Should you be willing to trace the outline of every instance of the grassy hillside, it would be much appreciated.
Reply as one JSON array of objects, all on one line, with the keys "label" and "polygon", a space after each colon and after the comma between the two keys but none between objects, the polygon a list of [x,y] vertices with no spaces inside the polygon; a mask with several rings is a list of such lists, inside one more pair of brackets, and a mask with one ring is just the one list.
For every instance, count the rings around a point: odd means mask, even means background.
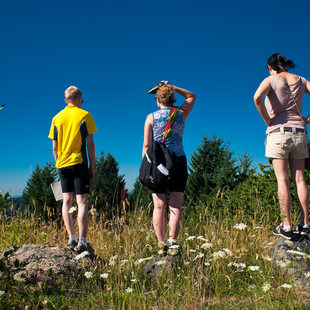
[{"label": "grassy hillside", "polygon": [[[208,217],[208,209],[200,207],[197,211],[198,217],[184,219],[178,243],[182,246],[183,266],[173,275],[163,275],[159,280],[148,281],[143,271],[146,261],[142,259],[156,255],[157,251],[156,237],[151,227],[151,220],[146,209],[142,207],[121,220],[107,221],[100,215],[90,216],[89,233],[89,241],[103,260],[103,265],[92,270],[87,270],[70,281],[62,281],[52,286],[46,283],[40,283],[35,287],[5,277],[2,272],[0,280],[0,308],[5,309],[89,309],[240,309],[296,309],[303,308],[305,303],[310,297],[295,287],[293,280],[284,275],[284,267],[273,268],[270,259],[270,249],[277,238],[271,235],[268,214],[259,218],[254,214],[251,220],[245,221],[242,211],[233,216],[224,214],[213,217]],[[18,216],[11,220],[3,218],[0,229],[0,250],[2,251],[13,245],[29,243],[49,244],[64,247],[67,241],[65,229],[62,225],[62,221],[45,223],[33,218],[27,219]]]}]

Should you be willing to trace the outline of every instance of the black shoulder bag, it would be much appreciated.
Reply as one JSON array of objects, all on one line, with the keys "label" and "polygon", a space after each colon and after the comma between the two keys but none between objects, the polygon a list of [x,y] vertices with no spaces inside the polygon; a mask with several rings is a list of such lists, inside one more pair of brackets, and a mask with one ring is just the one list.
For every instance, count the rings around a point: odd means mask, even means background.
[{"label": "black shoulder bag", "polygon": [[179,108],[172,107],[169,114],[167,123],[163,137],[162,142],[153,141],[145,153],[139,171],[139,179],[142,184],[151,190],[163,189],[167,188],[169,179],[171,175],[173,169],[174,161],[175,154],[164,144],[169,134],[178,114]]}]

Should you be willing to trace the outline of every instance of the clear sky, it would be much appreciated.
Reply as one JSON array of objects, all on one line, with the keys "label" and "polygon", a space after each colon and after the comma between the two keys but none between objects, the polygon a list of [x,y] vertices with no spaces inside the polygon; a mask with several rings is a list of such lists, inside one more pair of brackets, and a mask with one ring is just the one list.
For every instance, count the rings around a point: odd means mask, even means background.
[{"label": "clear sky", "polygon": [[[310,79],[309,42],[309,21],[310,1],[275,1],[271,0],[253,1],[207,1],[176,1],[66,1],[15,1],[1,1],[0,20],[1,48],[0,105],[6,104],[0,112],[1,149],[0,156],[0,187],[3,191],[14,190],[14,195],[21,195],[32,169],[53,160],[51,140],[47,139],[52,117],[64,107],[64,90],[72,84],[83,90],[84,106],[94,117],[98,130],[94,137],[97,155],[110,152],[120,164],[120,169],[130,189],[137,176],[141,158],[144,122],[147,114],[156,109],[154,97],[145,91],[161,80],[168,80],[172,83],[190,90],[196,94],[196,105],[187,120],[184,136],[184,145],[188,158],[199,145],[204,134],[210,137],[214,134],[223,138],[237,155],[242,153],[244,148],[254,157],[254,164],[266,163],[264,156],[265,125],[253,104],[253,95],[260,82],[267,76],[266,60],[272,53],[281,52],[298,65],[292,72]],[[310,113],[310,96],[305,95],[304,114]],[[177,96],[177,104],[182,104],[182,97]]]}]

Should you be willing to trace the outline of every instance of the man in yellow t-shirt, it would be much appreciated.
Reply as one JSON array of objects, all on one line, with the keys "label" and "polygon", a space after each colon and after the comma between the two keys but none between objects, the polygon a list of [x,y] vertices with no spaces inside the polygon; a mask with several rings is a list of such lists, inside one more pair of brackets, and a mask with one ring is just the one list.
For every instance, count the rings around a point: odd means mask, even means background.
[{"label": "man in yellow t-shirt", "polygon": [[[93,134],[97,131],[95,123],[90,113],[80,108],[83,103],[82,97],[82,93],[76,86],[71,86],[65,90],[65,100],[67,107],[58,113],[53,119],[49,134],[49,138],[53,140],[53,152],[56,162],[56,167],[59,168],[63,197],[62,213],[66,229],[69,235],[69,241],[67,246],[72,250],[80,253],[88,249],[87,239],[88,217],[88,197],[90,184],[90,180],[94,177],[95,153],[95,147],[93,138]],[[72,215],[69,211],[72,205],[75,192],[78,209],[79,241],[74,232],[74,227]],[[89,169],[88,165],[87,150],[89,159]]]}]

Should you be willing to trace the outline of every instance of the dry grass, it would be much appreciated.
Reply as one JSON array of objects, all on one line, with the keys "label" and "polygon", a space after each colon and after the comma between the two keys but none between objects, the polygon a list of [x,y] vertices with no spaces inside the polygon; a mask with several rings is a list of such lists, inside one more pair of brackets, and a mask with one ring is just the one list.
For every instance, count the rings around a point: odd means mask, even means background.
[{"label": "dry grass", "polygon": [[[284,270],[274,268],[269,260],[271,246],[277,240],[271,234],[267,215],[259,218],[256,214],[247,221],[242,212],[233,216],[226,215],[209,218],[207,210],[201,210],[201,216],[196,220],[184,219],[178,243],[182,246],[183,266],[173,275],[165,275],[152,283],[146,279],[143,269],[146,262],[138,263],[139,259],[156,255],[157,249],[156,238],[151,228],[151,219],[142,208],[131,214],[127,214],[127,219],[105,220],[100,214],[95,217],[90,216],[88,239],[103,261],[103,266],[93,271],[93,277],[89,280],[81,275],[82,280],[72,282],[71,287],[59,287],[53,290],[45,289],[39,292],[34,289],[32,294],[25,296],[18,289],[22,284],[0,282],[0,289],[5,292],[0,300],[2,307],[28,306],[32,309],[44,308],[75,309],[234,309],[297,309],[306,307],[304,301],[310,299],[309,295],[301,292],[295,286],[294,281],[286,276]],[[3,219],[0,229],[0,251],[14,245],[29,243],[41,243],[65,247],[67,240],[66,233],[61,221],[44,223],[34,218],[26,219],[18,217],[10,221]],[[243,223],[247,226],[241,230],[233,227],[238,223]],[[280,287],[284,283],[292,284],[292,288],[288,289]],[[267,283],[271,286],[267,291],[262,290]],[[107,279],[99,276],[104,273],[108,273]],[[16,290],[15,294],[10,290]]]}]

